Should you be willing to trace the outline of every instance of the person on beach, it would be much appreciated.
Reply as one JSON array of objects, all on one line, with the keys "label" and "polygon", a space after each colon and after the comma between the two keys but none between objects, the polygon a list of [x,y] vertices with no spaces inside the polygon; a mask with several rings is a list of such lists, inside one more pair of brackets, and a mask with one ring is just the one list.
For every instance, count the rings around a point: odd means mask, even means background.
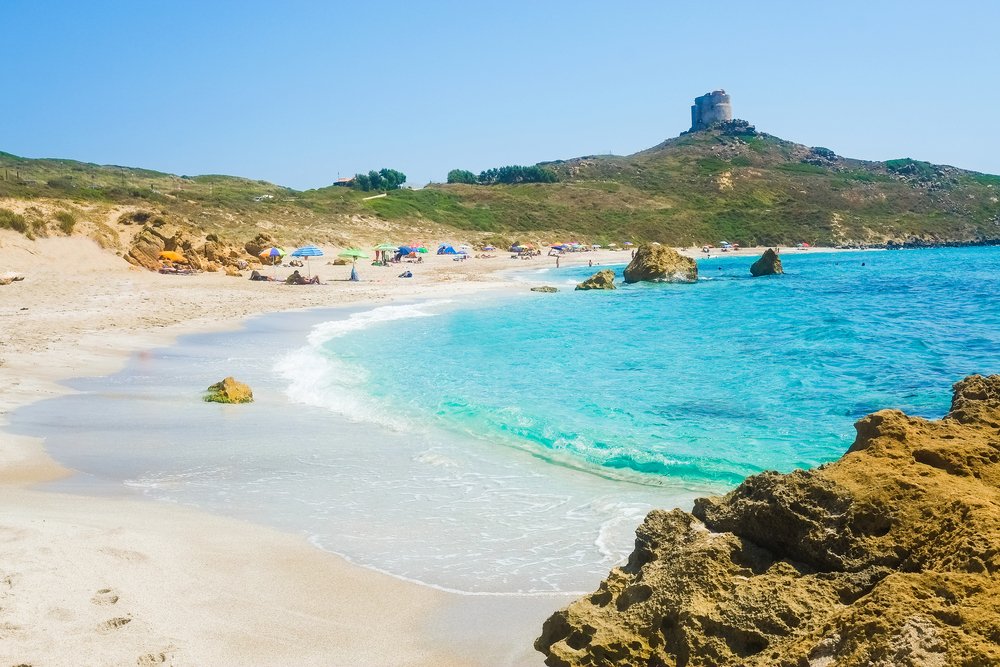
[{"label": "person on beach", "polygon": [[319,277],[315,276],[308,279],[304,277],[296,270],[285,280],[286,284],[295,285],[320,284]]}]

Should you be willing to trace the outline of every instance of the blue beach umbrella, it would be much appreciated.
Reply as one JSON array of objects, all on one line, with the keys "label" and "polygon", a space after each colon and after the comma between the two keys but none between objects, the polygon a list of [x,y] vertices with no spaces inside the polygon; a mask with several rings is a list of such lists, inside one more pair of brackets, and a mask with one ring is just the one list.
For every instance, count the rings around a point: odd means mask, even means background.
[{"label": "blue beach umbrella", "polygon": [[323,251],[314,245],[307,245],[293,251],[290,256],[297,257],[303,257],[306,259],[307,273],[307,277],[309,274],[309,257],[320,257],[324,255]]},{"label": "blue beach umbrella", "polygon": [[296,249],[290,254],[295,257],[308,257],[323,256],[324,254],[322,250],[314,245],[309,245]]}]

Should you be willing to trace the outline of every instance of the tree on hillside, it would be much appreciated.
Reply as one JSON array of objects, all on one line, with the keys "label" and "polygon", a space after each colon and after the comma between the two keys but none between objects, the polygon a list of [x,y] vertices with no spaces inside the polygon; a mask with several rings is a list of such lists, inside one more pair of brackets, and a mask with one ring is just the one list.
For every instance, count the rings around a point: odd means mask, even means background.
[{"label": "tree on hillside", "polygon": [[365,174],[356,174],[354,178],[353,188],[364,191],[385,191],[399,189],[406,180],[405,174],[396,170],[384,168],[378,171],[372,170]]},{"label": "tree on hillside", "polygon": [[459,169],[455,169],[448,172],[447,179],[447,183],[477,184],[478,182],[476,175],[470,171]]},{"label": "tree on hillside", "polygon": [[536,165],[530,166],[511,165],[487,170],[480,173],[478,182],[485,185],[498,184],[537,183],[550,183],[558,180],[554,172]]}]

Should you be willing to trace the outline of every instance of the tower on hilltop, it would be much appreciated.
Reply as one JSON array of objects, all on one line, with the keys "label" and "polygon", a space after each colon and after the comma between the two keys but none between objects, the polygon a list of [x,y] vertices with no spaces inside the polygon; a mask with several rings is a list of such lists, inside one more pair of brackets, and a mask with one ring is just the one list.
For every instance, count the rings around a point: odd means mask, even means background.
[{"label": "tower on hilltop", "polygon": [[720,89],[695,98],[694,104],[691,108],[692,120],[691,131],[703,130],[716,123],[732,120],[732,109],[729,96],[725,91]]}]

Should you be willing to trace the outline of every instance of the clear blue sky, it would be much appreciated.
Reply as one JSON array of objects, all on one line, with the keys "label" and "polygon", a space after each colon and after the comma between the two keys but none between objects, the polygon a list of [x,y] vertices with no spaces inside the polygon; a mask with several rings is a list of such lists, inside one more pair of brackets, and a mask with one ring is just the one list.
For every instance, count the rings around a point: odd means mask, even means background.
[{"label": "clear blue sky", "polygon": [[181,0],[155,2],[4,0],[0,4],[2,33],[0,150],[30,157],[55,157],[150,168],[181,174],[223,173],[264,179],[299,189],[329,185],[336,177],[388,166],[405,172],[413,185],[443,180],[452,167],[470,170],[609,152],[628,155],[688,129],[691,98],[718,87],[731,92],[735,115],[774,135],[865,159],[910,157],[1000,174],[1000,143],[996,130],[1000,97],[1000,2],[983,1],[703,2],[515,1],[497,2],[199,2]]}]

